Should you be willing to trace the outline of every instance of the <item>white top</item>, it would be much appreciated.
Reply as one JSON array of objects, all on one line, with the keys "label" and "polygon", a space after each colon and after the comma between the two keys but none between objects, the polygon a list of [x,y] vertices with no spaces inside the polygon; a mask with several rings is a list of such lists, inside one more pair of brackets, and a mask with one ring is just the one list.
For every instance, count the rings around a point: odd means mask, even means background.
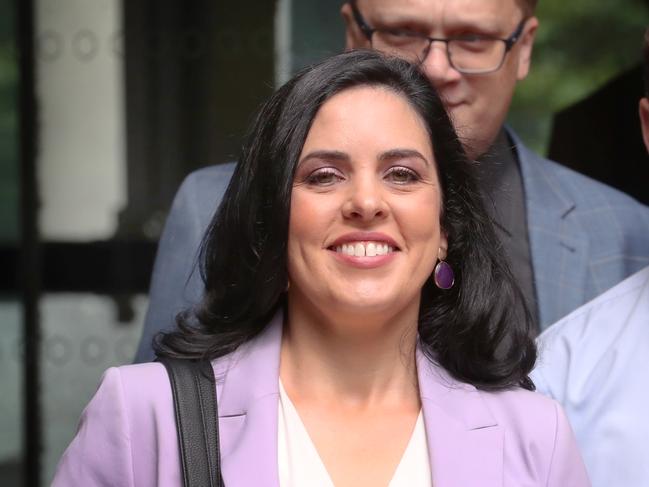
[{"label": "white top", "polygon": [[[278,458],[279,482],[281,487],[335,487],[295,407],[286,393],[280,380],[279,388],[280,393],[278,412]],[[432,482],[425,428],[422,413],[420,412],[410,440],[388,487],[432,487]]]}]

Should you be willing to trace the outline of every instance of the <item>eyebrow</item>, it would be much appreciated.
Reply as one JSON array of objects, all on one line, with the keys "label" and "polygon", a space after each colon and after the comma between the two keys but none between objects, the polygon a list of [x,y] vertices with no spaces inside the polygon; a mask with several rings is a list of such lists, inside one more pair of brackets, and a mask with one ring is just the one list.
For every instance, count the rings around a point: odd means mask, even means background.
[{"label": "eyebrow", "polygon": [[377,25],[372,25],[372,27],[381,28],[389,28],[393,27],[402,28],[413,28],[419,30],[429,30],[429,25],[417,16],[407,14],[397,13],[397,14],[378,17],[374,23]]},{"label": "eyebrow", "polygon": [[[378,25],[372,25],[372,21],[368,20],[371,27],[388,28],[393,26],[400,27],[412,27],[417,30],[422,30],[429,31],[431,27],[430,22],[423,20],[418,16],[410,12],[394,11],[379,11],[374,22]],[[499,35],[501,29],[497,22],[497,18],[489,18],[486,23],[482,18],[475,18],[470,15],[468,16],[444,18],[442,23],[444,28],[452,31],[466,29],[481,31],[494,36]],[[436,18],[436,23],[440,20]]]},{"label": "eyebrow", "polygon": [[419,151],[411,149],[406,149],[398,148],[396,149],[392,149],[382,153],[379,158],[382,161],[399,159],[410,158],[419,158],[428,165],[430,163],[427,158],[422,155]]},{"label": "eyebrow", "polygon": [[[346,162],[350,160],[348,153],[334,150],[315,150],[317,151],[310,152],[299,161],[298,165],[302,164],[308,160],[313,159],[317,159],[334,162]],[[384,152],[380,154],[379,159],[381,161],[388,161],[397,159],[414,158],[420,159],[427,165],[429,165],[429,161],[419,151],[412,149],[396,148]]]},{"label": "eyebrow", "polygon": [[329,161],[349,161],[349,156],[345,153],[340,151],[330,150],[317,150],[309,153],[300,160],[298,164],[299,165],[310,159],[317,159]]}]

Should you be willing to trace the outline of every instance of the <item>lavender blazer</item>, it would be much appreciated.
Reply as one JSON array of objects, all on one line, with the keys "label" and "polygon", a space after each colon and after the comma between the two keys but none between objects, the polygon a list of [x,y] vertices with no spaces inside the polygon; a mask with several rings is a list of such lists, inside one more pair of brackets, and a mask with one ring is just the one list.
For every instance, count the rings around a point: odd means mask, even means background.
[{"label": "lavender blazer", "polygon": [[[417,357],[419,386],[429,449],[433,486],[438,487],[586,487],[590,484],[571,429],[559,405],[551,399],[522,389],[493,393],[481,392],[448,376],[443,369],[434,365],[418,350]],[[165,368],[157,362],[108,369],[97,392],[83,413],[77,434],[60,461],[53,483],[54,487],[135,486],[182,486],[180,464],[171,390]],[[233,354],[213,362],[217,381],[223,476],[226,487],[243,487],[278,486],[277,443],[278,381],[282,318],[279,313],[262,334]]]}]

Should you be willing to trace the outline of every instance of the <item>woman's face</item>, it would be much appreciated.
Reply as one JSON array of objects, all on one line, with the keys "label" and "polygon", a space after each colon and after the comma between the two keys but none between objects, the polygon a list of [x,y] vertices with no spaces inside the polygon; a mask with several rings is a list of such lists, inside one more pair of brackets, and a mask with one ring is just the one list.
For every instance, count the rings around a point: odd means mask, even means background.
[{"label": "woman's face", "polygon": [[399,312],[410,306],[419,306],[421,288],[431,273],[438,257],[445,257],[447,243],[440,227],[441,193],[429,136],[421,119],[404,98],[384,88],[372,87],[357,87],[340,92],[325,103],[316,116],[306,139],[295,174],[291,203],[288,248],[289,294],[292,300],[311,306],[328,315],[332,312],[371,314]]}]

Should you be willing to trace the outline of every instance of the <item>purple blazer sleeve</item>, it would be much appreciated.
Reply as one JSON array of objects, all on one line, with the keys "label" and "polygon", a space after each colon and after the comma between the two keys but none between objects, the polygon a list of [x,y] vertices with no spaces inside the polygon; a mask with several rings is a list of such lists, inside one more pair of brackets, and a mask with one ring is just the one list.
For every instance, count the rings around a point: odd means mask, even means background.
[{"label": "purple blazer sleeve", "polygon": [[133,471],[133,461],[131,451],[131,433],[126,413],[124,393],[121,383],[119,369],[111,368],[106,371],[97,392],[82,414],[79,427],[76,436],[65,452],[59,463],[52,485],[54,487],[101,487],[118,486],[129,487],[134,486]]}]

